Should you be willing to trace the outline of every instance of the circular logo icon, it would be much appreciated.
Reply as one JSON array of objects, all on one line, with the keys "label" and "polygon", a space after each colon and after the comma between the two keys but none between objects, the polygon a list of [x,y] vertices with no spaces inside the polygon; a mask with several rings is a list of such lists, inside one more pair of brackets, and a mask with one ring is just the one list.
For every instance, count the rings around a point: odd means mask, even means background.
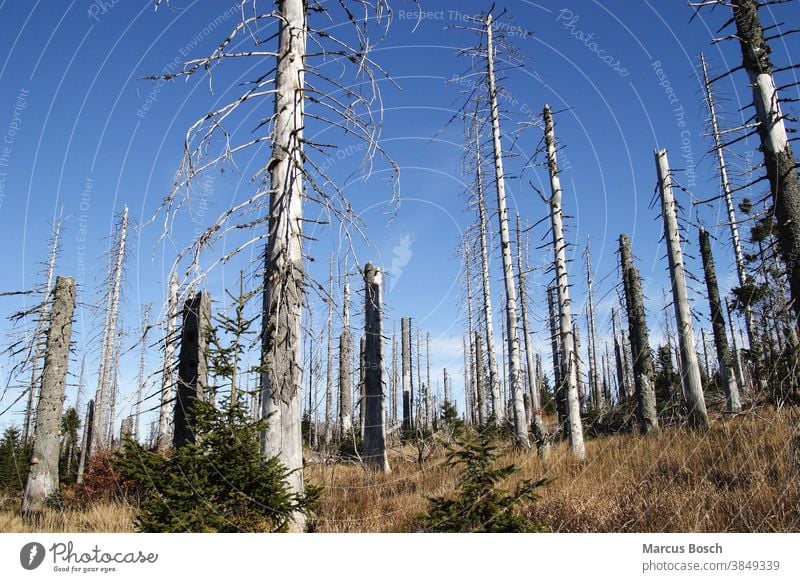
[{"label": "circular logo icon", "polygon": [[33,570],[41,565],[45,557],[45,549],[42,544],[35,542],[30,542],[23,546],[20,552],[20,562],[23,568],[27,570]]}]

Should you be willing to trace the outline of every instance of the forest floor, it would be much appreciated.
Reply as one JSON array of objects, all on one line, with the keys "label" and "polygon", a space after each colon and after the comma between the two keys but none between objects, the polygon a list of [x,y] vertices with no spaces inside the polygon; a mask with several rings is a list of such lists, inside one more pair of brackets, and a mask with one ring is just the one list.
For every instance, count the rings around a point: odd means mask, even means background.
[{"label": "forest floor", "polygon": [[[565,443],[556,444],[549,459],[544,462],[535,455],[505,450],[497,462],[514,463],[519,469],[503,486],[509,490],[516,479],[549,479],[548,484],[538,490],[540,499],[522,508],[522,513],[556,532],[800,532],[800,443],[797,413],[789,410],[757,409],[733,417],[716,416],[709,431],[699,433],[682,428],[667,428],[647,438],[636,435],[603,436],[587,440],[587,459],[581,463],[570,459]],[[456,485],[457,471],[444,465],[445,448],[435,446],[420,465],[417,449],[407,446],[391,451],[391,474],[372,475],[356,463],[326,463],[317,457],[306,467],[306,479],[324,488],[320,511],[313,528],[320,532],[397,532],[420,531],[428,496],[448,495]],[[49,512],[36,528],[22,522],[17,513],[19,499],[0,499],[0,532],[46,531],[51,532],[133,532],[134,508],[128,504],[107,502],[83,507],[66,502],[67,509]]]}]

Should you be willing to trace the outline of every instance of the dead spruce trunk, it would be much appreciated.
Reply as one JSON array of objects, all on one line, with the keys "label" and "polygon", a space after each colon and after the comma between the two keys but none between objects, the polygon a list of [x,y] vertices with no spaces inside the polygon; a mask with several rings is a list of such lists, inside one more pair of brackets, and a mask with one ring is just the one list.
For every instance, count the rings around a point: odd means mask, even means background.
[{"label": "dead spruce trunk", "polygon": [[140,357],[135,408],[133,432],[133,437],[140,442],[140,428],[141,406],[146,383],[145,368],[147,344],[147,335],[149,328],[149,317],[150,305],[145,305],[142,323],[142,329],[140,351]]},{"label": "dead spruce trunk", "polygon": [[89,449],[90,455],[96,451],[107,449],[108,444],[107,439],[109,420],[109,406],[109,387],[112,371],[117,334],[116,329],[122,273],[126,242],[128,214],[128,209],[125,205],[122,215],[115,252],[109,275],[109,294],[102,341],[100,368],[95,403],[94,427],[92,433],[92,441]]},{"label": "dead spruce trunk", "polygon": [[590,254],[588,243],[585,252],[587,280],[587,325],[588,343],[587,350],[589,362],[589,381],[591,392],[592,404],[596,407],[601,407],[603,402],[596,345],[596,334],[593,292],[593,285]]},{"label": "dead spruce trunk", "polygon": [[350,368],[350,352],[351,348],[350,331],[349,306],[349,285],[345,282],[343,290],[343,329],[340,337],[339,356],[339,414],[340,436],[343,439],[347,438],[350,434],[352,430],[352,414],[351,391]]},{"label": "dead spruce trunk", "polygon": [[520,374],[520,346],[517,325],[517,301],[511,252],[505,186],[497,90],[495,83],[493,34],[492,29],[492,18],[490,14],[486,19],[487,41],[487,68],[491,123],[500,238],[506,297],[506,322],[508,358],[508,376],[510,387],[511,409],[513,413],[514,431],[515,445],[527,450],[531,447],[525,419],[522,384]]},{"label": "dead spruce trunk", "polygon": [[769,56],[770,50],[767,44],[757,10],[759,5],[755,0],[732,0],[733,14],[743,59],[743,67],[747,71],[752,89],[758,124],[758,132],[774,205],[774,212],[779,231],[778,236],[781,252],[786,265],[793,307],[796,315],[800,315],[800,185],[798,181],[797,165],[788,138],[780,105],[778,92],[773,76],[773,67]]},{"label": "dead spruce trunk", "polygon": [[547,149],[548,165],[551,187],[550,211],[559,317],[559,324],[561,340],[561,358],[565,388],[566,412],[569,428],[569,443],[572,456],[583,460],[585,453],[577,380],[577,355],[575,351],[572,324],[568,276],[566,265],[566,243],[564,239],[563,226],[562,193],[557,160],[553,117],[549,106],[545,106],[543,114],[545,125],[545,144]]},{"label": "dead spruce trunk", "polygon": [[741,405],[739,389],[734,371],[733,359],[728,346],[725,323],[710,242],[710,234],[702,227],[699,234],[701,255],[705,274],[706,285],[709,302],[714,341],[719,365],[720,378],[727,397],[727,406],[728,412],[741,413]]},{"label": "dead spruce trunk", "polygon": [[392,342],[392,364],[391,387],[391,416],[393,426],[397,423],[398,414],[397,405],[397,395],[399,381],[398,368],[398,344],[396,334],[396,325],[393,329]]},{"label": "dead spruce trunk", "polygon": [[432,405],[431,390],[432,386],[431,381],[430,356],[431,352],[430,350],[431,338],[430,333],[426,333],[426,356],[427,384],[425,392],[425,425],[427,430],[432,430],[433,424],[433,418],[436,412]]},{"label": "dead spruce trunk", "polygon": [[474,332],[475,355],[475,370],[477,386],[478,412],[479,422],[481,426],[485,426],[489,422],[490,418],[488,407],[487,392],[485,388],[486,382],[486,371],[484,365],[481,334],[477,331]]},{"label": "dead spruce trunk", "polygon": [[403,416],[402,423],[402,428],[405,436],[409,435],[413,430],[412,407],[411,384],[411,362],[410,345],[411,341],[410,334],[410,322],[409,318],[401,318],[401,333],[402,353],[401,357],[402,365]]},{"label": "dead spruce trunk", "polygon": [[365,290],[365,338],[364,361],[365,365],[364,390],[365,422],[363,444],[365,464],[374,470],[389,473],[390,469],[386,449],[384,390],[384,364],[382,310],[382,273],[371,263],[367,263],[364,270]]},{"label": "dead spruce trunk", "polygon": [[677,218],[677,211],[672,189],[672,182],[666,150],[656,150],[655,155],[662,206],[662,215],[664,226],[664,237],[667,247],[675,313],[680,351],[681,372],[689,416],[689,423],[695,427],[708,427],[708,419],[695,346],[695,342],[684,272],[684,264]]},{"label": "dead spruce trunk", "polygon": [[334,366],[333,357],[333,330],[332,326],[333,322],[333,269],[334,259],[331,255],[330,266],[328,297],[327,332],[326,375],[325,408],[325,422],[322,442],[324,447],[328,447],[332,441],[333,435],[333,370]]},{"label": "dead spruce trunk", "polygon": [[46,343],[40,396],[37,408],[36,423],[32,456],[22,504],[22,514],[31,517],[45,509],[48,497],[59,490],[59,464],[60,429],[67,374],[71,337],[73,312],[75,307],[76,291],[75,279],[68,277],[57,277],[53,294],[53,303]]},{"label": "dead spruce trunk", "polygon": [[473,318],[472,295],[472,282],[470,264],[470,251],[469,244],[465,241],[464,245],[465,271],[467,298],[468,329],[470,340],[470,351],[472,374],[472,383],[474,388],[475,406],[474,415],[479,426],[484,426],[488,420],[486,389],[483,373],[482,360],[477,354],[476,325]]},{"label": "dead spruce trunk", "polygon": [[158,450],[162,452],[167,450],[171,443],[170,420],[173,408],[174,378],[174,364],[178,309],[178,292],[179,288],[177,274],[173,271],[170,276],[168,287],[168,292],[164,356],[158,426],[157,441]]},{"label": "dead spruce trunk", "polygon": [[83,481],[84,474],[91,440],[91,434],[93,427],[94,405],[94,400],[89,400],[83,424],[84,429],[81,444],[81,448],[77,473],[76,483],[80,485]]},{"label": "dead spruce trunk", "polygon": [[622,349],[618,331],[617,316],[617,312],[614,307],[611,311],[612,329],[616,367],[619,404],[626,405],[629,394],[624,369]]},{"label": "dead spruce trunk", "polygon": [[[261,450],[266,457],[278,456],[290,473],[289,480],[291,493],[302,493],[304,489],[302,454],[301,408],[302,361],[301,323],[304,298],[304,268],[302,252],[303,140],[305,71],[304,67],[307,33],[306,9],[304,0],[281,0],[278,4],[278,52],[275,76],[275,106],[271,157],[267,166],[270,176],[270,215],[267,247],[265,255],[265,274],[262,315],[261,389],[262,393],[262,418],[268,419],[268,427],[262,435]],[[303,530],[305,518],[299,514],[294,516],[293,530]]]},{"label": "dead spruce trunk", "polygon": [[194,426],[194,406],[196,400],[203,400],[208,386],[208,343],[211,320],[211,303],[209,295],[205,292],[198,292],[188,298],[184,306],[178,369],[177,390],[174,417],[173,448],[178,448],[195,441]]},{"label": "dead spruce trunk", "polygon": [[566,401],[564,391],[563,372],[561,359],[559,333],[558,330],[558,318],[556,313],[555,300],[555,287],[547,287],[548,320],[550,333],[552,360],[553,374],[554,383],[553,388],[553,394],[556,404],[556,410],[559,423],[562,426],[565,436],[569,433],[569,425],[567,421],[566,406]]},{"label": "dead spruce trunk", "polygon": [[622,234],[619,239],[621,269],[628,319],[637,407],[637,417],[641,432],[647,434],[659,428],[656,403],[654,366],[650,349],[649,336],[640,275],[638,268],[634,265],[628,235]]},{"label": "dead spruce trunk", "polygon": [[359,372],[358,395],[359,423],[359,434],[363,441],[366,413],[365,390],[366,363],[365,358],[366,337],[362,336],[359,342]]},{"label": "dead spruce trunk", "polygon": [[517,240],[517,262],[520,308],[522,321],[527,371],[528,391],[530,395],[530,410],[531,428],[536,442],[538,454],[545,459],[550,453],[549,442],[544,425],[542,416],[540,388],[537,382],[534,362],[533,345],[529,323],[528,310],[528,301],[526,283],[526,270],[523,265],[522,256],[521,234],[520,218],[517,214],[516,228]]}]

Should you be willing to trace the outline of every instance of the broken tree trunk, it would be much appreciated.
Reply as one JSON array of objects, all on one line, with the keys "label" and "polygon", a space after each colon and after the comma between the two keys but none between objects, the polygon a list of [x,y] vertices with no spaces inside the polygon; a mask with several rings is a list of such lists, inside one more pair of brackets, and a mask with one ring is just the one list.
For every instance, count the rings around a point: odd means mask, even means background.
[{"label": "broken tree trunk", "polygon": [[617,316],[617,312],[615,308],[611,309],[612,329],[617,377],[619,403],[624,405],[628,402],[629,392],[627,385],[624,368],[622,349],[618,331]]},{"label": "broken tree trunk", "polygon": [[754,0],[732,0],[733,14],[743,59],[743,66],[748,74],[753,95],[757,119],[759,123],[757,128],[773,200],[781,252],[786,265],[793,307],[796,315],[800,315],[800,185],[798,181],[797,164],[788,139],[777,88],[773,76],[773,67],[769,57],[770,51],[758,13],[759,3]]},{"label": "broken tree trunk", "polygon": [[334,259],[331,255],[330,264],[328,299],[327,329],[326,380],[325,403],[325,424],[322,442],[324,447],[328,447],[332,441],[333,435],[333,370],[334,366],[333,357],[333,310],[334,306],[333,299],[333,269]]},{"label": "broken tree trunk", "polygon": [[86,414],[84,418],[84,427],[77,473],[76,483],[80,485],[83,481],[84,474],[91,441],[91,434],[93,427],[94,405],[94,400],[88,400]]},{"label": "broken tree trunk", "polygon": [[688,410],[690,424],[696,427],[708,427],[708,419],[695,346],[694,334],[685,279],[684,264],[677,218],[677,205],[673,196],[671,175],[666,150],[656,150],[655,155],[662,206],[662,215],[664,226],[664,237],[667,247],[674,306],[680,350],[681,372]]},{"label": "broken tree trunk", "polygon": [[194,406],[196,400],[203,400],[208,386],[208,344],[211,320],[211,305],[210,296],[205,292],[198,292],[188,298],[184,306],[179,358],[176,400],[174,414],[173,448],[178,448],[195,441],[194,426]]},{"label": "broken tree trunk", "polygon": [[389,473],[390,469],[386,449],[384,390],[384,368],[382,306],[382,273],[371,263],[367,263],[364,270],[365,288],[365,338],[364,361],[365,365],[364,388],[365,420],[363,444],[365,464],[374,470]]},{"label": "broken tree trunk", "polygon": [[410,334],[410,322],[409,318],[401,318],[401,333],[402,353],[401,357],[402,373],[403,409],[402,428],[405,436],[410,435],[413,429],[412,408],[411,383],[411,362],[410,345],[411,341]]},{"label": "broken tree trunk", "polygon": [[655,382],[655,371],[649,341],[649,336],[640,273],[633,261],[629,237],[623,233],[619,239],[622,278],[627,309],[637,407],[637,417],[642,433],[647,434],[659,428],[656,405]]},{"label": "broken tree trunk", "polygon": [[366,413],[365,390],[366,363],[365,358],[365,352],[366,340],[363,334],[359,342],[359,372],[358,395],[359,423],[359,434],[363,441]]},{"label": "broken tree trunk", "polygon": [[556,151],[556,144],[553,118],[550,108],[546,105],[543,112],[545,127],[545,144],[547,149],[548,165],[551,186],[550,213],[554,255],[555,279],[558,303],[559,325],[561,340],[561,353],[567,417],[569,425],[569,443],[571,452],[575,458],[584,459],[585,451],[578,393],[577,368],[577,355],[575,351],[572,330],[571,310],[566,255],[566,243],[564,238],[563,223],[562,195]]},{"label": "broken tree trunk", "polygon": [[701,228],[699,234],[701,255],[705,274],[706,285],[709,303],[714,341],[718,360],[720,379],[726,394],[728,412],[736,413],[741,412],[741,405],[738,382],[735,375],[732,355],[728,346],[725,323],[710,242],[710,236],[707,230]]},{"label": "broken tree trunk", "polygon": [[174,407],[173,403],[174,383],[174,364],[178,310],[178,292],[179,288],[177,274],[173,271],[170,276],[168,285],[166,323],[164,346],[164,360],[162,374],[161,395],[159,411],[159,418],[157,440],[157,447],[159,451],[164,452],[169,448],[171,443],[170,420]]},{"label": "broken tree trunk", "polygon": [[349,310],[349,285],[345,282],[343,290],[343,329],[340,337],[339,356],[339,414],[340,436],[343,439],[347,438],[350,434],[352,430],[352,417],[350,369],[350,352],[351,348]]},{"label": "broken tree trunk", "polygon": [[24,516],[31,517],[45,509],[48,497],[59,490],[59,463],[60,431],[70,349],[73,313],[75,308],[76,290],[75,280],[70,277],[57,277],[53,294],[53,302],[46,342],[40,396],[38,403],[32,456],[22,504],[22,512]]}]

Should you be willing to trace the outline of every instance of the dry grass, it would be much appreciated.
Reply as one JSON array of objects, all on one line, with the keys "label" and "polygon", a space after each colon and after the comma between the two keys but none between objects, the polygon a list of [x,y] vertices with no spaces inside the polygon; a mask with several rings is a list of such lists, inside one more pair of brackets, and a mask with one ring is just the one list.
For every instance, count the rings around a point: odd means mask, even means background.
[{"label": "dry grass", "polygon": [[[716,417],[711,430],[702,434],[672,427],[648,438],[629,435],[597,438],[587,442],[587,461],[571,461],[563,444],[556,447],[550,459],[544,463],[533,454],[525,455],[507,451],[501,460],[516,463],[520,470],[513,478],[550,479],[550,483],[539,491],[542,498],[522,511],[557,532],[800,532],[800,473],[796,412],[763,410],[728,418]],[[392,474],[371,476],[356,464],[311,464],[306,471],[307,478],[325,487],[321,510],[314,529],[323,532],[399,532],[420,530],[419,516],[427,507],[426,497],[449,493],[455,485],[455,472],[442,466],[444,451],[440,451],[420,467],[415,452],[408,448],[403,452],[395,451],[391,460]],[[84,510],[49,511],[36,527],[23,523],[16,512],[18,500],[0,504],[0,532],[44,531],[49,532],[133,532],[133,507],[118,504],[99,504]]]}]

